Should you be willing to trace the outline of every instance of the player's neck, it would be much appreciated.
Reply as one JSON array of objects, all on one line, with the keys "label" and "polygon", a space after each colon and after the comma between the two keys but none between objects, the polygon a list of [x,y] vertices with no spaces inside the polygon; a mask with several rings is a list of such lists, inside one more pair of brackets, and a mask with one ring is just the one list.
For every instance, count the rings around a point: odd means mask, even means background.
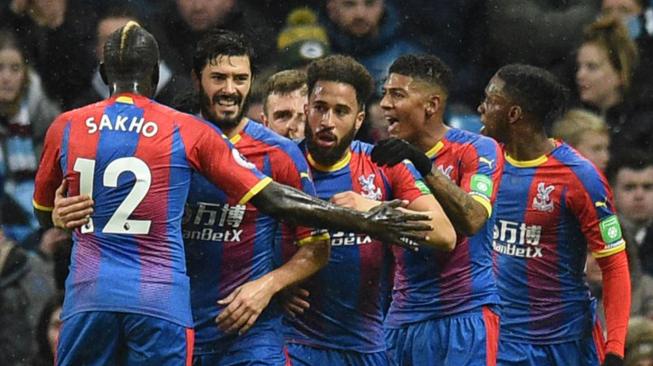
[{"label": "player's neck", "polygon": [[149,83],[145,83],[137,81],[116,81],[111,83],[110,88],[110,94],[113,95],[123,93],[133,93],[141,95],[148,97],[152,97],[154,91],[152,87]]},{"label": "player's neck", "polygon": [[222,126],[218,125],[224,134],[230,139],[239,134],[244,129],[247,124],[248,119],[246,117],[242,117],[237,126],[231,127]]},{"label": "player's neck", "polygon": [[431,149],[441,140],[442,140],[449,129],[449,127],[445,125],[443,121],[439,120],[440,121],[435,121],[427,122],[426,127],[421,131],[417,141],[414,142],[414,145],[418,146],[420,150],[425,152]]},{"label": "player's neck", "polygon": [[555,143],[550,139],[549,139],[544,131],[520,130],[522,131],[514,130],[509,142],[505,146],[506,153],[512,158],[519,161],[527,161],[536,159],[544,155],[548,155],[555,147]]}]

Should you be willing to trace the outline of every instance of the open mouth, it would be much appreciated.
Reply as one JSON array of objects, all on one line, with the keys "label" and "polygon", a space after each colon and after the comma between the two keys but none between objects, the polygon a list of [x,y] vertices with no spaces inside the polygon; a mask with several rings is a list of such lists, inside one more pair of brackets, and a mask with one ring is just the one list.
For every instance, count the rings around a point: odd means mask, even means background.
[{"label": "open mouth", "polygon": [[328,148],[335,146],[337,142],[337,137],[333,134],[329,132],[321,132],[317,134],[316,135],[316,144],[321,147]]},{"label": "open mouth", "polygon": [[385,116],[385,119],[388,124],[388,129],[387,127],[388,134],[392,135],[396,135],[398,131],[399,127],[399,121],[397,118],[390,116]]},{"label": "open mouth", "polygon": [[237,110],[239,106],[240,98],[233,96],[222,96],[220,97],[214,98],[214,104],[220,108],[221,109],[230,111],[233,110]]}]

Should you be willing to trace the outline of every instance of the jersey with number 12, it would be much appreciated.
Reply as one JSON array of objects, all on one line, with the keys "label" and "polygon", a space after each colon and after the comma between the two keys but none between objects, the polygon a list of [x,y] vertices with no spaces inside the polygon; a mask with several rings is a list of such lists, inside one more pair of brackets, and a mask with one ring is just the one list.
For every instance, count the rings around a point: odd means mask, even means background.
[{"label": "jersey with number 12", "polygon": [[62,114],[53,123],[47,133],[36,181],[34,206],[42,210],[51,210],[54,204],[54,192],[64,178],[69,182],[69,195],[88,194],[94,199],[94,212],[89,223],[73,233],[74,243],[62,316],[63,320],[77,313],[88,311],[109,311],[135,313],[162,318],[187,327],[192,327],[188,281],[180,224],[193,170],[199,172],[243,204],[271,181],[244,159],[216,128],[195,117],[181,113],[136,94],[121,94],[100,102]]}]

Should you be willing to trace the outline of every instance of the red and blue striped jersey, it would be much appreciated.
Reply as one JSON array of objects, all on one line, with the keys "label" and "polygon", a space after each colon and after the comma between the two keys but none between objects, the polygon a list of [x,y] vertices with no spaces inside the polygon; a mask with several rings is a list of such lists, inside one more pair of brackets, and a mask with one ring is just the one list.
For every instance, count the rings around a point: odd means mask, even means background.
[{"label": "red and blue striped jersey", "polygon": [[480,203],[487,209],[489,217],[485,225],[473,237],[467,237],[459,233],[455,249],[449,253],[428,248],[424,248],[418,252],[412,252],[400,247],[393,247],[395,263],[393,298],[386,320],[386,326],[392,328],[402,327],[407,324],[456,314],[476,309],[483,305],[498,304],[499,300],[492,268],[491,236],[494,223],[494,216],[492,205],[495,199],[503,164],[503,159],[498,144],[492,139],[466,131],[457,129],[449,129],[441,140],[426,153],[433,161],[435,167]]},{"label": "red and blue striped jersey", "polygon": [[[235,288],[270,272],[273,268],[274,240],[278,230],[283,231],[283,239],[293,246],[296,240],[301,246],[319,238],[326,239],[326,233],[314,232],[308,228],[279,225],[275,219],[261,212],[250,203],[239,204],[238,199],[217,188],[202,176],[194,174],[182,224],[183,236],[186,247],[191,289],[191,299],[195,329],[195,353],[216,352],[226,338],[235,336],[222,333],[214,323],[223,308],[217,301],[228,296]],[[230,139],[236,148],[261,171],[275,181],[301,190],[315,197],[315,190],[305,158],[295,143],[278,135],[257,122],[249,120],[242,131]],[[276,304],[271,303],[257,320],[257,325],[267,322],[279,322],[281,314]]]},{"label": "red and blue striped jersey", "polygon": [[[313,346],[367,353],[386,350],[382,331],[383,323],[384,298],[388,290],[392,259],[388,247],[366,235],[341,232],[331,232],[331,255],[327,266],[301,285],[310,292],[310,308],[296,318],[287,317],[286,338],[288,342],[304,344]],[[321,166],[307,156],[313,175],[318,197],[327,201],[336,194],[347,191],[354,191],[369,199],[378,200],[404,199],[410,202],[429,192],[412,165],[399,164],[394,167],[380,167],[373,163],[370,156],[373,146],[359,141],[354,141],[345,157],[339,162],[329,167]]]},{"label": "red and blue striped jersey", "polygon": [[605,179],[588,160],[582,157],[567,144],[556,142],[556,146],[550,154],[531,161],[516,161],[507,156],[496,206],[497,220],[494,227],[493,244],[498,285],[502,303],[502,311],[500,337],[506,340],[539,344],[557,343],[580,339],[590,333],[594,323],[593,314],[594,301],[584,280],[585,261],[588,247],[596,257],[607,256],[623,250],[625,245],[614,209],[612,194]]},{"label": "red and blue striped jersey", "polygon": [[69,195],[88,194],[94,199],[95,204],[90,223],[75,231],[69,276],[66,281],[66,294],[62,319],[86,311],[108,311],[138,313],[161,318],[188,327],[192,326],[189,283],[181,232],[181,221],[193,170],[200,172],[243,205],[271,181],[243,159],[218,129],[192,116],[178,112],[137,94],[120,94],[101,102],[62,114],[53,123],[47,133],[36,181],[34,200],[35,207],[46,210],[52,209],[55,190],[64,178],[69,182]]}]

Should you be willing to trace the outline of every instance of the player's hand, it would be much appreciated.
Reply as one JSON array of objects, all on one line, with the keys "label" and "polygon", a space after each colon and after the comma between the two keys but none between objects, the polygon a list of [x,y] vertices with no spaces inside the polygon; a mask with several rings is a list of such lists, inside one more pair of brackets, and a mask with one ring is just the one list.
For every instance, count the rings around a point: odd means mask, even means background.
[{"label": "player's hand", "polygon": [[305,289],[297,287],[292,288],[282,292],[281,303],[284,310],[287,314],[293,318],[303,314],[310,307],[310,303],[307,298],[310,296],[310,292]]},{"label": "player's hand", "polygon": [[406,203],[399,200],[395,200],[382,203],[365,214],[367,227],[365,231],[375,238],[384,242],[403,246],[415,251],[418,250],[420,242],[428,241],[429,239],[426,233],[433,229],[428,222],[432,219],[428,214],[409,211],[403,211],[397,208]]},{"label": "player's hand", "polygon": [[93,211],[94,202],[90,197],[81,195],[70,197],[66,197],[67,187],[67,182],[64,178],[61,185],[57,189],[55,193],[54,206],[52,213],[52,220],[55,227],[66,229],[72,229],[83,226],[88,222]]},{"label": "player's hand", "polygon": [[217,302],[220,306],[226,306],[215,320],[219,328],[226,333],[232,333],[236,332],[240,335],[248,331],[252,326],[269,303],[271,298],[274,294],[273,286],[269,283],[269,279],[265,276],[258,279],[248,282],[238,287],[229,295],[225,298]]},{"label": "player's hand", "polygon": [[364,197],[358,193],[351,191],[347,191],[345,192],[338,193],[331,197],[330,201],[335,204],[342,207],[353,209],[360,211],[366,212],[380,204],[379,201],[372,200]]},{"label": "player's hand", "polygon": [[604,366],[623,366],[624,362],[623,358],[617,355],[612,353],[611,353],[606,354],[603,364],[601,365]]},{"label": "player's hand", "polygon": [[390,138],[379,142],[378,142],[372,151],[371,156],[373,162],[380,166],[386,165],[393,166],[404,160],[410,160],[417,170],[423,176],[428,175],[431,171],[432,167],[432,163],[429,157],[428,157],[416,147],[404,140],[395,138]]}]

